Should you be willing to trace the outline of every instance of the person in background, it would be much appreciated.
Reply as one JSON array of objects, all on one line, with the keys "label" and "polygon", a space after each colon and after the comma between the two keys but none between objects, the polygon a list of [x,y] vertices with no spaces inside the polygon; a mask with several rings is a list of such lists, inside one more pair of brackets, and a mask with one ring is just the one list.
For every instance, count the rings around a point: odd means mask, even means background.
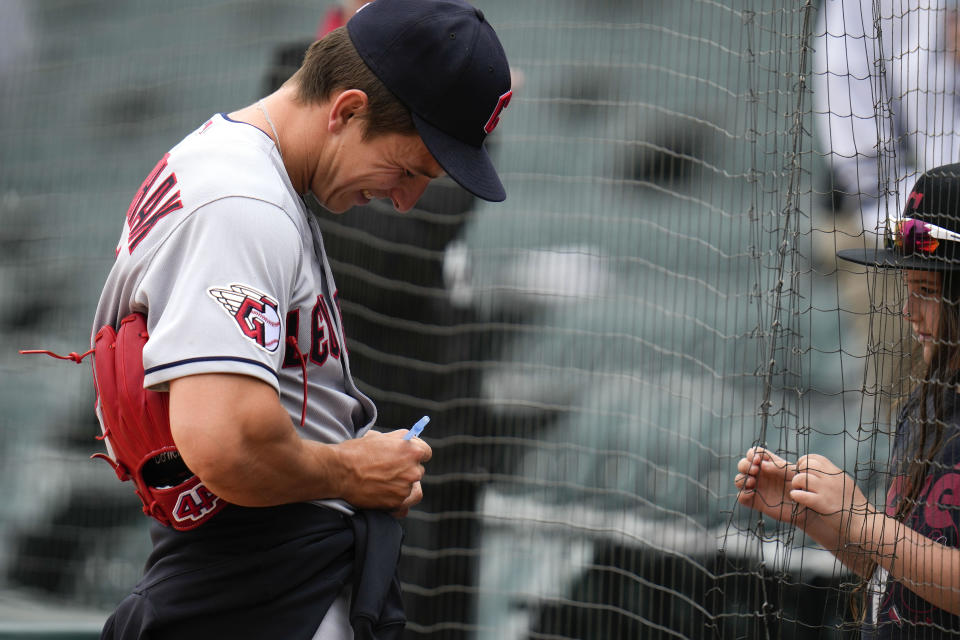
[{"label": "person in background", "polygon": [[811,44],[813,51],[813,99],[815,132],[825,156],[833,201],[839,205],[838,211],[855,215],[850,233],[858,236],[866,231],[868,244],[875,244],[888,217],[895,217],[906,204],[904,199],[913,181],[925,170],[960,160],[960,51],[957,46],[958,10],[956,0],[824,0],[819,10]]},{"label": "person in background", "polygon": [[350,17],[365,4],[367,0],[339,0],[338,3],[333,5],[328,9],[318,27],[315,38],[319,39],[330,32],[345,25]]}]

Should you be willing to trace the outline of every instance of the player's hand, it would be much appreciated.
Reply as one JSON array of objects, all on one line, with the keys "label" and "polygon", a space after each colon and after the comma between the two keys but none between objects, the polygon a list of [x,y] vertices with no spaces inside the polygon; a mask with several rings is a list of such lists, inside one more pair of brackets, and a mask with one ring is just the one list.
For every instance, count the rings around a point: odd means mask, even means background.
[{"label": "player's hand", "polygon": [[397,509],[390,512],[395,518],[403,518],[407,516],[411,507],[417,504],[422,500],[423,496],[422,486],[420,482],[416,482],[411,488],[411,492],[400,508]]},{"label": "player's hand", "polygon": [[796,472],[792,477],[790,495],[793,501],[819,514],[823,521],[839,534],[840,538],[847,539],[851,534],[856,535],[863,530],[865,518],[877,512],[870,503],[851,477],[824,456],[812,454],[801,457],[796,463]]},{"label": "player's hand", "polygon": [[432,449],[420,438],[402,440],[406,430],[394,431],[386,434],[371,430],[362,437],[336,445],[344,472],[339,496],[357,508],[383,509],[400,516],[405,515],[411,507],[419,502],[423,496],[420,482],[425,472],[424,464],[432,457]]},{"label": "player's hand", "polygon": [[738,473],[735,478],[735,486],[739,489],[738,502],[743,505],[756,510],[779,521],[804,528],[808,525],[808,514],[805,509],[792,499],[790,492],[793,487],[792,482],[796,474],[796,466],[763,448],[756,447],[748,450],[737,466]]}]

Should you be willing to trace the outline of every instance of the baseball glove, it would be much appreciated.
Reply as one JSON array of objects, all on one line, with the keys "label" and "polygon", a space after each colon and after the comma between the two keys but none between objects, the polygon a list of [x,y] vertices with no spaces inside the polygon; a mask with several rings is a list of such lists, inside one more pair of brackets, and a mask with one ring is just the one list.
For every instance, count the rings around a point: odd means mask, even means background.
[{"label": "baseball glove", "polygon": [[106,441],[108,454],[98,453],[90,456],[108,461],[121,481],[133,480],[135,489],[143,504],[143,512],[165,525],[181,530],[193,529],[206,522],[228,503],[212,493],[184,463],[173,441],[169,425],[168,394],[144,389],[143,349],[148,338],[146,316],[133,312],[121,321],[119,331],[110,326],[102,327],[95,336],[93,348],[82,354],[72,352],[66,357],[47,350],[20,350],[20,354],[44,354],[78,363],[92,353],[94,357],[93,371],[98,415],[104,432],[98,439]]},{"label": "baseball glove", "polygon": [[111,326],[104,326],[95,336],[93,351],[94,361],[94,380],[103,435],[98,438],[106,441],[108,454],[99,453],[92,456],[108,461],[121,481],[132,480],[137,494],[143,502],[143,512],[164,524],[179,530],[188,530],[200,526],[223,508],[227,503],[214,494],[187,468],[175,446],[170,430],[167,394],[144,389],[143,348],[148,338],[145,315],[134,313],[122,319],[118,332]]}]

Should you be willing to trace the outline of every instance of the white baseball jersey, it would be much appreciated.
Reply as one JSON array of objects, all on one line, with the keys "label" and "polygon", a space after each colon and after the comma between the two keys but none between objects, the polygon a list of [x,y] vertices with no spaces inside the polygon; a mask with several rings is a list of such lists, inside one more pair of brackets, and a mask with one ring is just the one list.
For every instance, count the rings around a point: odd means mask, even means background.
[{"label": "white baseball jersey", "polygon": [[[149,336],[144,352],[145,386],[163,391],[171,379],[202,373],[228,373],[252,376],[274,386],[303,438],[333,444],[361,435],[374,424],[377,412],[372,401],[359,391],[351,377],[334,282],[317,225],[291,183],[273,141],[257,127],[216,115],[167,153],[139,188],[128,210],[114,264],[101,295],[92,332],[107,324],[115,326],[130,312],[146,313]],[[327,505],[349,510],[342,501],[322,501]],[[305,401],[305,423],[300,424]]]}]

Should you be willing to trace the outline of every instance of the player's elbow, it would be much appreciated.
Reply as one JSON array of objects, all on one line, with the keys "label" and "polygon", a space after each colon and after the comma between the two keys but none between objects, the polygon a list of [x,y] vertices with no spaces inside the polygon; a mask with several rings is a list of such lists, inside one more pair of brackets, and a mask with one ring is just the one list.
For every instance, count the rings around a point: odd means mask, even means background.
[{"label": "player's elbow", "polygon": [[215,374],[194,376],[175,380],[171,383],[170,412],[171,434],[185,463],[213,493],[229,502],[243,506],[264,506],[277,503],[276,496],[267,495],[269,484],[263,476],[265,460],[278,441],[284,443],[295,434],[290,418],[283,409],[274,390],[258,380],[244,376]]},{"label": "player's elbow", "polygon": [[243,460],[236,446],[227,439],[218,438],[199,426],[171,420],[171,430],[174,441],[186,466],[199,478],[210,491],[229,502],[237,503],[232,486],[238,475],[242,473]]}]

